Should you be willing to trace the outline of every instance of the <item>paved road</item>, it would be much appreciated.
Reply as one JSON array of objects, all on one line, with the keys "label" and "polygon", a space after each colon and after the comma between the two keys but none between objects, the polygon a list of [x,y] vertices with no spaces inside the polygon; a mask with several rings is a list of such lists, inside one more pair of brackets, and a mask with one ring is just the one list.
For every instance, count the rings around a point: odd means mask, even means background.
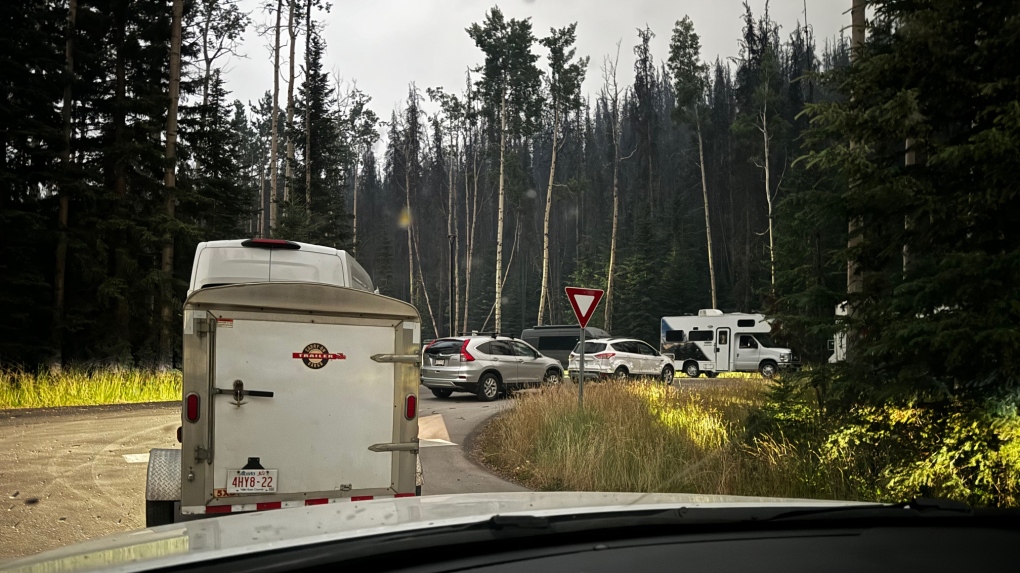
[{"label": "paved road", "polygon": [[[177,447],[175,432],[181,418],[177,403],[18,411],[0,411],[0,512],[0,561],[112,533],[144,527],[144,492],[147,452],[154,447]],[[479,403],[473,396],[457,395],[445,400],[435,399],[427,389],[420,388],[421,438],[425,439],[421,453],[425,483],[423,495],[522,490],[517,486],[489,474],[466,456],[462,447],[469,435],[507,403]]]}]

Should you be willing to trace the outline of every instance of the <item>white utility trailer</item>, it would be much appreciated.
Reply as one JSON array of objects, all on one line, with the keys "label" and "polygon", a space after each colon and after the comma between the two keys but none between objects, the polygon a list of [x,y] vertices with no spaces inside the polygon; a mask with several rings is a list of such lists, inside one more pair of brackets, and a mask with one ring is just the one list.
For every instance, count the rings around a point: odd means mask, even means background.
[{"label": "white utility trailer", "polygon": [[146,523],[153,526],[197,516],[420,494],[417,429],[417,395],[420,353],[420,315],[411,304],[360,289],[310,282],[267,282],[231,284],[197,289],[184,302],[184,357],[181,448],[151,450],[146,493]]}]

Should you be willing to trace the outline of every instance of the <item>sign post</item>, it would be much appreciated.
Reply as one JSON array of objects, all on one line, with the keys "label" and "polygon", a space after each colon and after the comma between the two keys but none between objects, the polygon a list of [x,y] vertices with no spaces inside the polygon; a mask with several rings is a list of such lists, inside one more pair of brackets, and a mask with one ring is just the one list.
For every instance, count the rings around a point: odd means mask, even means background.
[{"label": "sign post", "polygon": [[580,344],[579,371],[579,407],[583,407],[583,391],[585,379],[585,334],[586,326],[593,314],[604,293],[604,290],[573,287],[566,287],[565,291],[578,321],[580,329],[579,340]]}]

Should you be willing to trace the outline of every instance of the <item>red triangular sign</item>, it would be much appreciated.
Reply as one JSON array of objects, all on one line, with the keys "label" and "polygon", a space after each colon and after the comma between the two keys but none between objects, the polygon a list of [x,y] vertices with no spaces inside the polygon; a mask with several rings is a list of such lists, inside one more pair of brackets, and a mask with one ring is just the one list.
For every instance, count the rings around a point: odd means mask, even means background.
[{"label": "red triangular sign", "polygon": [[571,305],[574,311],[581,328],[585,328],[588,322],[594,313],[594,311],[604,294],[604,290],[573,287],[566,287],[565,290]]}]

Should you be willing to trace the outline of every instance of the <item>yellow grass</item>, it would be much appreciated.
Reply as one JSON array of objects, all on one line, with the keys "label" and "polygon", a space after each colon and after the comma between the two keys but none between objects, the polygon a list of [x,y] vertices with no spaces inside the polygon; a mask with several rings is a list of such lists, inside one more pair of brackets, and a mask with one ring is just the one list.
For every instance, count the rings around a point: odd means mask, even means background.
[{"label": "yellow grass", "polygon": [[745,424],[749,411],[764,399],[767,386],[758,378],[733,379],[691,382],[681,379],[679,388],[643,381],[585,384],[585,409],[578,410],[576,385],[566,384],[522,395],[486,428],[480,440],[482,458],[499,472],[536,490],[668,492],[825,498],[846,498],[852,496],[839,476],[819,476],[818,467],[780,436],[746,440]]},{"label": "yellow grass", "polygon": [[68,368],[56,373],[43,372],[35,373],[18,370],[0,370],[0,408],[24,408],[114,404],[181,400],[182,374],[178,371],[151,371],[121,368]]}]

